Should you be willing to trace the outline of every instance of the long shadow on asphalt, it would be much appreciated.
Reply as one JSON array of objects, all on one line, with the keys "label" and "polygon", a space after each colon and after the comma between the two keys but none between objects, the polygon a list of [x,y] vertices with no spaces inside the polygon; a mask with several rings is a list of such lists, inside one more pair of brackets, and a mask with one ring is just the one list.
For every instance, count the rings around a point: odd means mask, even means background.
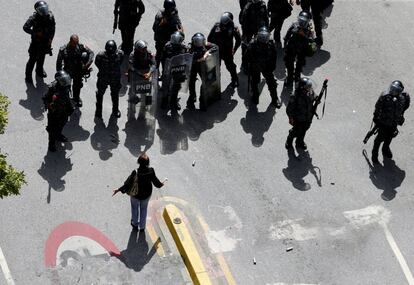
[{"label": "long shadow on asphalt", "polygon": [[236,100],[232,98],[234,91],[231,87],[227,87],[225,91],[221,93],[221,100],[217,101],[207,108],[207,111],[191,110],[185,109],[181,115],[177,114],[170,116],[161,111],[157,112],[157,117],[159,128],[156,132],[160,139],[161,154],[171,154],[179,150],[188,150],[188,139],[194,141],[198,140],[201,134],[206,131],[213,128],[215,124],[223,122],[227,118],[228,114],[232,112],[238,104]]},{"label": "long shadow on asphalt", "polygon": [[384,158],[383,164],[372,164],[369,159],[365,150],[364,149],[363,155],[369,167],[369,177],[376,188],[383,191],[381,198],[385,201],[390,201],[394,199],[397,193],[396,188],[400,187],[405,178],[406,174],[404,170],[400,169],[392,159]]},{"label": "long shadow on asphalt", "polygon": [[119,144],[119,137],[118,132],[119,128],[117,124],[118,119],[114,116],[111,115],[107,127],[103,120],[95,118],[95,123],[94,132],[91,136],[91,144],[94,150],[98,151],[100,159],[104,161],[108,160],[113,156],[111,151],[117,148]]},{"label": "long shadow on asphalt", "polygon": [[327,62],[328,62],[331,56],[329,51],[323,50],[318,49],[318,50],[312,57],[308,57],[306,60],[306,64],[303,68],[303,69],[302,73],[307,76],[312,76],[314,71],[318,68],[320,67]]},{"label": "long shadow on asphalt", "polygon": [[251,105],[247,111],[245,117],[240,120],[240,123],[243,129],[246,134],[251,134],[252,136],[251,141],[253,146],[258,147],[262,146],[264,142],[264,134],[269,130],[271,125],[273,121],[274,115],[276,114],[275,107],[272,105],[270,103],[265,112],[258,112],[257,106]]},{"label": "long shadow on asphalt", "polygon": [[44,104],[41,98],[46,94],[48,87],[47,89],[47,84],[45,84],[42,78],[36,77],[36,87],[32,84],[26,83],[27,90],[26,88],[27,100],[20,99],[19,104],[25,108],[30,111],[30,114],[35,120],[39,121],[43,120],[44,116]]},{"label": "long shadow on asphalt", "polygon": [[305,182],[304,178],[310,173],[314,176],[319,187],[323,186],[322,185],[322,178],[321,171],[319,167],[313,165],[312,160],[308,151],[297,150],[299,151],[297,157],[293,148],[288,150],[288,163],[287,168],[283,169],[282,171],[286,178],[291,182],[293,187],[300,191],[307,191],[311,189],[311,185],[309,183]]},{"label": "long shadow on asphalt", "polygon": [[79,123],[82,114],[79,109],[76,109],[71,116],[68,122],[65,127],[64,132],[68,138],[69,142],[80,141],[85,141],[89,138],[90,134],[90,132],[84,129]]},{"label": "long shadow on asphalt", "polygon": [[66,181],[62,178],[72,169],[73,164],[71,163],[70,156],[66,157],[66,152],[61,150],[56,151],[58,152],[52,152],[48,151],[38,171],[39,175],[49,183],[48,190],[47,203],[50,203],[51,199],[51,189],[60,192],[64,190]]},{"label": "long shadow on asphalt", "polygon": [[128,241],[127,248],[121,252],[120,257],[116,257],[129,268],[137,272],[141,271],[146,264],[148,264],[156,252],[156,248],[157,244],[154,244],[150,250],[148,244],[146,240],[146,236],[145,232],[140,232],[137,240],[138,231],[132,230]]}]

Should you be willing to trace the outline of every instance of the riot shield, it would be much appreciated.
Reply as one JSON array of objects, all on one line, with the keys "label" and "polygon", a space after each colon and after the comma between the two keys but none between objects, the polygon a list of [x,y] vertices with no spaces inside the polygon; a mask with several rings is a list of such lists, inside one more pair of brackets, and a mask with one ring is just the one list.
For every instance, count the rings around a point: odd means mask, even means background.
[{"label": "riot shield", "polygon": [[162,84],[163,88],[163,104],[170,99],[168,98],[172,92],[176,92],[179,88],[178,93],[187,93],[188,89],[188,85],[190,76],[193,57],[193,55],[189,53],[184,53],[186,54],[181,54],[168,59],[165,62],[163,73],[163,80]]},{"label": "riot shield", "polygon": [[209,51],[210,55],[202,62],[201,67],[201,76],[202,82],[200,98],[200,105],[207,107],[216,101],[220,99],[221,95],[221,84],[220,63],[219,48]]},{"label": "riot shield", "polygon": [[157,104],[158,84],[158,74],[156,69],[154,70],[148,70],[149,77],[147,78],[143,75],[147,72],[141,70],[139,71],[131,71],[130,76],[130,89],[128,103],[128,120],[135,120],[137,110],[138,108],[138,115],[136,119],[145,120],[146,130],[145,138],[149,141],[153,142],[155,131],[156,121],[155,117]]}]

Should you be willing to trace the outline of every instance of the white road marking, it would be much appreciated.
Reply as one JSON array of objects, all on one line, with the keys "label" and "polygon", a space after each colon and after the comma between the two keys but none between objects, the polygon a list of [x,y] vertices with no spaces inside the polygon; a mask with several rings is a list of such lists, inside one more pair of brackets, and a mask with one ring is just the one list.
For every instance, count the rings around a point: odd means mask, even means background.
[{"label": "white road marking", "polygon": [[[85,252],[91,256],[108,255],[108,252],[97,242],[86,237],[80,236],[71,236],[63,241],[60,245],[57,252],[56,256],[57,260],[56,264],[60,266],[65,259],[64,259],[62,254],[66,251],[71,251],[76,253],[80,256],[85,256]],[[74,261],[71,257],[68,261],[69,265]]]},{"label": "white road marking", "polygon": [[390,219],[391,215],[390,211],[381,206],[370,206],[365,208],[361,209],[343,212],[343,214],[350,222],[354,227],[359,228],[372,224],[379,223],[381,222],[387,224]]},{"label": "white road marking", "polygon": [[10,271],[4,255],[2,250],[0,246],[0,266],[3,272],[5,278],[8,285],[15,285],[13,278],[12,279],[11,273]]},{"label": "white road marking", "polygon": [[370,206],[365,208],[357,210],[349,211],[343,213],[346,218],[349,219],[352,225],[358,228],[371,224],[375,223],[379,224],[384,231],[386,238],[398,261],[402,269],[407,280],[409,285],[414,285],[414,279],[405,259],[397,245],[397,244],[393,236],[389,230],[387,224],[391,217],[390,211],[381,206]]},{"label": "white road marking", "polygon": [[407,280],[409,285],[414,285],[414,279],[405,259],[396,243],[396,242],[388,228],[388,226],[384,223],[381,222],[379,223],[384,230],[386,237],[386,238],[398,261],[402,269]]}]

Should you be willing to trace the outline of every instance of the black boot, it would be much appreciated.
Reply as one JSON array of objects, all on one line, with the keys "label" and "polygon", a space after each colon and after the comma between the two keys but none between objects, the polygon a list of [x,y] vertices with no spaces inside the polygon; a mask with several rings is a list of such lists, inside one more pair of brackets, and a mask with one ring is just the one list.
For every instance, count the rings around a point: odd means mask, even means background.
[{"label": "black boot", "polygon": [[382,148],[382,152],[383,156],[387,158],[392,159],[393,155],[393,154],[389,146],[390,145],[385,145],[385,142]]}]

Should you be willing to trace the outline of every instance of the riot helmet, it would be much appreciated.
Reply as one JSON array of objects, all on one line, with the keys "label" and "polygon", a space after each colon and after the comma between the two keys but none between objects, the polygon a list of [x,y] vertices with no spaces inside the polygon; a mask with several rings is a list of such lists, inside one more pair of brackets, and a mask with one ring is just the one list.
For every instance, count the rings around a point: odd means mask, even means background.
[{"label": "riot helmet", "polygon": [[86,52],[82,52],[81,57],[81,61],[85,66],[89,61],[89,54]]},{"label": "riot helmet", "polygon": [[71,80],[72,80],[70,76],[66,71],[62,70],[58,71],[57,71],[55,75],[55,79],[58,83],[60,85],[63,87],[66,87],[71,85]]},{"label": "riot helmet", "polygon": [[141,40],[137,40],[134,45],[134,50],[141,53],[145,53],[147,50],[147,43],[145,41]]},{"label": "riot helmet", "polygon": [[170,38],[170,41],[172,45],[181,45],[183,43],[184,39],[184,34],[182,32],[178,31],[177,31],[173,33]]},{"label": "riot helmet", "polygon": [[115,41],[113,40],[108,40],[106,43],[105,47],[105,51],[109,54],[115,54],[117,50],[117,46]]},{"label": "riot helmet", "polygon": [[220,20],[220,25],[224,27],[228,26],[233,24],[233,14],[230,12],[224,12],[221,17]]},{"label": "riot helmet", "polygon": [[313,86],[313,84],[310,78],[306,77],[302,77],[299,81],[298,83],[298,87],[299,89],[303,89],[309,92],[310,91],[312,90]]},{"label": "riot helmet", "polygon": [[165,0],[163,6],[166,12],[170,12],[177,7],[176,6],[175,0]]},{"label": "riot helmet", "polygon": [[206,43],[206,39],[204,35],[201,33],[197,33],[195,34],[194,34],[191,40],[192,46],[195,47],[199,48],[204,47]]},{"label": "riot helmet", "polygon": [[308,27],[311,17],[310,13],[306,11],[301,11],[298,16],[298,23],[300,27],[304,28]]},{"label": "riot helmet", "polygon": [[270,38],[270,34],[267,28],[265,27],[261,27],[257,35],[257,40],[259,43],[266,44],[269,42]]},{"label": "riot helmet", "polygon": [[48,5],[45,1],[37,1],[34,6],[34,8],[37,13],[38,14],[43,17],[48,15],[49,14],[49,10]]},{"label": "riot helmet", "polygon": [[404,88],[404,87],[401,81],[397,80],[396,80],[392,82],[389,88],[389,93],[394,96],[398,96],[399,95],[403,92]]}]

